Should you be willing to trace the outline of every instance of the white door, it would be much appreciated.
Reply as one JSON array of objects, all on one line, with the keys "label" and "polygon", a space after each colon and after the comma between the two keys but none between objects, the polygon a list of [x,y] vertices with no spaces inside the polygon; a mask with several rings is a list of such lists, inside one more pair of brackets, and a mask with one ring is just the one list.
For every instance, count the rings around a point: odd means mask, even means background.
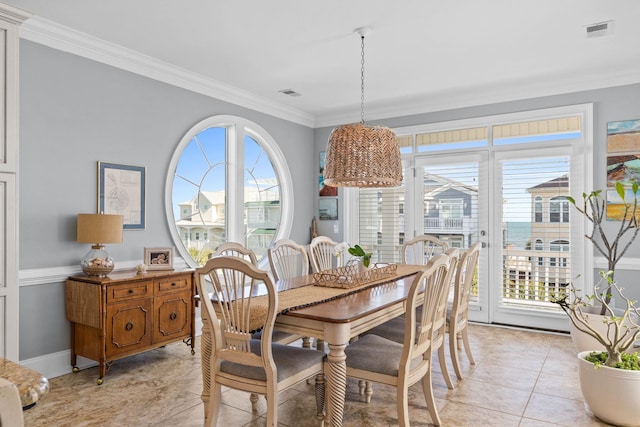
[{"label": "white door", "polygon": [[489,322],[489,293],[488,284],[489,217],[488,155],[487,151],[468,154],[433,154],[415,157],[415,178],[407,182],[413,182],[413,200],[417,201],[412,208],[416,221],[413,221],[413,230],[407,239],[420,234],[433,235],[447,242],[450,247],[466,248],[478,241],[482,242],[478,273],[473,285],[469,317],[471,321]]},{"label": "white door", "polygon": [[483,246],[469,317],[475,321],[567,331],[569,325],[565,315],[551,299],[579,275],[588,283],[592,273],[584,247],[584,221],[570,221],[575,214],[566,197],[577,199],[591,184],[591,146],[591,105],[581,105],[440,123],[397,129],[404,163],[404,180],[401,187],[381,189],[359,189],[354,201],[353,208],[357,215],[344,215],[354,221],[345,223],[346,240],[364,245],[379,262],[397,262],[401,243],[419,234],[434,235],[455,247],[465,248],[478,240]]}]

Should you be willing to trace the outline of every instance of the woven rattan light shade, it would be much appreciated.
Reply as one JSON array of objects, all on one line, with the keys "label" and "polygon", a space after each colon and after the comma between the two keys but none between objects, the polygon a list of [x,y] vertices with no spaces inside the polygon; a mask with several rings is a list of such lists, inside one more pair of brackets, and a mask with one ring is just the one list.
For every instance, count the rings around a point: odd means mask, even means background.
[{"label": "woven rattan light shade", "polygon": [[326,163],[324,171],[324,181],[327,185],[335,187],[394,187],[402,184],[402,166],[398,140],[394,132],[387,127],[369,126],[361,123],[340,126],[333,130],[329,138],[326,156]]}]

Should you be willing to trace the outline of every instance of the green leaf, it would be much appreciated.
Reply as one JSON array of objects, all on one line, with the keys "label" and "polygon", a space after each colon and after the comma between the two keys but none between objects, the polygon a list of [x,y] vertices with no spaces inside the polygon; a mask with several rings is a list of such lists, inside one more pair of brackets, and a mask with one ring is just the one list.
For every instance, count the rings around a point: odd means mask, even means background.
[{"label": "green leaf", "polygon": [[620,198],[624,201],[625,195],[625,190],[624,185],[620,182],[616,182],[615,185],[615,189]]}]

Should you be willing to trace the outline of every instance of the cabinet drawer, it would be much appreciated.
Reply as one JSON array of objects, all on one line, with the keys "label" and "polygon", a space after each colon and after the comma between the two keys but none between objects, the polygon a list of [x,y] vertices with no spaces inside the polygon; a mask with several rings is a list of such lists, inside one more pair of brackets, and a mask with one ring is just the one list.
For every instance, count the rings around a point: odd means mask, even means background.
[{"label": "cabinet drawer", "polygon": [[141,298],[151,297],[153,293],[153,289],[152,282],[134,282],[134,283],[119,285],[111,285],[107,286],[107,304]]},{"label": "cabinet drawer", "polygon": [[159,295],[181,291],[191,290],[190,277],[188,276],[178,276],[176,277],[171,277],[163,279],[156,279],[154,282],[155,291],[155,295]]}]

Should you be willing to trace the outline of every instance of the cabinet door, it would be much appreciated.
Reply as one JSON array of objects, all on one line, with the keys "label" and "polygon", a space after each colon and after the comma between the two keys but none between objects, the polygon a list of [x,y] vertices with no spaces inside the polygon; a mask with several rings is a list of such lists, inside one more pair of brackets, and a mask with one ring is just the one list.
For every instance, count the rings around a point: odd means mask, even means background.
[{"label": "cabinet door", "polygon": [[155,310],[155,315],[154,319],[155,323],[153,342],[160,342],[174,339],[191,334],[190,333],[191,306],[191,292],[183,292],[157,297],[156,297],[154,306]]},{"label": "cabinet door", "polygon": [[106,347],[107,357],[118,354],[134,352],[141,349],[146,349],[151,343],[151,320],[152,298],[147,298],[111,305],[107,307],[107,340]]}]

